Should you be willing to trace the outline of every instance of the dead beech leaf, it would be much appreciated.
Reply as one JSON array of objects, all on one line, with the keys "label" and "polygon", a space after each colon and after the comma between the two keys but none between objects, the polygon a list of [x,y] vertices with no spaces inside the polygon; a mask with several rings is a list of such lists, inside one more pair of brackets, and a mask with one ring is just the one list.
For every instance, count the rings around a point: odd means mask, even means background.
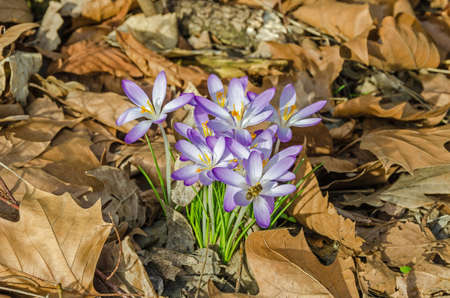
[{"label": "dead beech leaf", "polygon": [[81,15],[82,17],[98,22],[102,21],[117,15],[120,12],[125,9],[127,12],[129,9],[133,1],[131,0],[99,0],[97,1],[78,1],[81,9],[82,10]]},{"label": "dead beech leaf", "polygon": [[87,117],[91,117],[106,125],[117,129],[125,133],[129,131],[137,124],[137,120],[125,124],[121,126],[117,126],[115,122],[120,115],[122,113],[127,109],[136,106],[123,96],[110,92],[97,93],[74,90],[69,92],[64,102],[66,104],[73,109],[81,113]]},{"label": "dead beech leaf", "polygon": [[[322,235],[334,240],[338,241],[342,244],[358,252],[362,244],[362,239],[356,236],[355,223],[339,215],[333,205],[328,202],[328,196],[323,196],[319,187],[318,181],[313,173],[302,185],[303,192],[290,207],[289,212],[302,224]],[[310,172],[312,168],[308,160],[303,150],[299,159],[306,158],[296,175],[300,179]]]},{"label": "dead beech leaf", "polygon": [[411,174],[416,169],[441,165],[450,163],[450,152],[444,147],[445,143],[449,141],[450,131],[450,125],[447,125],[439,127],[413,130],[411,129],[396,129],[382,130],[370,132],[362,136],[361,141],[360,148],[372,152],[382,163],[386,169],[390,168],[393,164],[397,164],[401,166]]},{"label": "dead beech leaf", "polygon": [[8,0],[0,0],[0,23],[7,23],[11,22],[16,23],[25,23],[33,21],[33,16],[30,11],[25,0],[16,0],[12,1]]},{"label": "dead beech leaf", "polygon": [[192,82],[196,87],[203,81],[207,81],[207,74],[200,68],[191,66],[187,67],[181,66],[170,61],[147,48],[135,39],[132,34],[118,31],[116,33],[117,39],[128,56],[139,68],[145,75],[155,79],[158,73],[163,70],[166,72],[167,79],[169,84],[181,87],[183,86],[182,81],[186,88],[188,82]]},{"label": "dead beech leaf", "polygon": [[419,110],[415,108],[407,102],[403,102],[398,104],[392,103],[382,105],[383,98],[371,95],[364,95],[359,97],[351,99],[337,105],[333,112],[333,117],[343,117],[350,118],[362,116],[374,116],[382,118],[389,118],[402,121],[423,121],[428,125],[437,125],[445,116],[450,107],[450,103],[444,106],[438,107],[431,110]]},{"label": "dead beech leaf", "polygon": [[[2,55],[3,49],[17,40],[20,36],[20,35],[29,30],[39,26],[39,24],[33,23],[25,23],[21,24],[15,25],[7,29],[5,33],[2,35],[0,35],[0,58]],[[1,8],[1,3],[0,6]]]},{"label": "dead beech leaf", "polygon": [[293,16],[299,20],[319,29],[341,41],[346,41],[354,38],[370,28],[373,24],[373,20],[370,13],[368,4],[352,4],[340,2],[333,0],[320,0],[311,4],[302,6],[293,12]]},{"label": "dead beech leaf", "polygon": [[421,82],[423,87],[423,90],[421,94],[424,99],[431,104],[437,107],[445,106],[450,104],[450,79],[443,74],[429,74],[425,75],[419,75],[418,78]]},{"label": "dead beech leaf", "polygon": [[99,72],[106,72],[118,77],[142,77],[143,75],[141,71],[133,64],[127,56],[122,53],[119,49],[108,46],[106,43],[101,42],[97,43],[88,41],[81,41],[65,47],[61,51],[66,58],[57,60],[59,61],[50,65],[50,70],[54,72],[67,72],[81,75]]},{"label": "dead beech leaf", "polygon": [[408,14],[401,13],[395,17],[389,16],[385,17],[382,22],[378,33],[380,37],[380,41],[374,41],[368,40],[369,64],[385,70],[392,71],[403,69],[417,69],[431,67],[429,68],[437,67],[440,62],[440,56],[436,46],[416,18]]},{"label": "dead beech leaf", "polygon": [[378,194],[378,198],[385,201],[410,209],[433,205],[436,201],[434,198],[427,195],[450,194],[450,165],[441,165],[438,166],[414,170],[414,175],[404,174],[392,185],[389,188]]},{"label": "dead beech leaf", "polygon": [[378,252],[378,254],[370,255],[366,257],[365,263],[358,258],[356,260],[358,264],[358,276],[365,293],[374,292],[382,293],[390,295],[394,294],[396,291],[396,277],[400,275],[389,268],[381,259]]},{"label": "dead beech leaf", "polygon": [[[17,287],[30,287],[26,279],[20,277],[29,275],[51,283],[56,287],[59,283],[63,288],[72,290],[82,294],[96,294],[92,283],[97,262],[104,243],[111,229],[111,225],[103,221],[101,213],[101,205],[99,201],[89,209],[83,209],[76,204],[68,193],[58,196],[36,189],[29,189],[29,193],[23,197],[20,207],[20,219],[17,223],[0,218],[0,244],[2,253],[0,255],[0,278],[7,281]],[[11,269],[18,273],[15,277],[7,277]]]},{"label": "dead beech leaf", "polygon": [[[450,51],[450,21],[448,17],[442,16],[437,16],[430,15],[432,16],[426,16],[425,19],[421,19],[421,24],[423,27],[432,38],[436,45],[437,45],[442,58],[447,57]],[[448,0],[447,1],[447,6],[448,4]]]},{"label": "dead beech leaf", "polygon": [[338,257],[334,263],[328,266],[323,266],[310,249],[306,241],[303,230],[296,236],[291,236],[288,229],[279,229],[275,230],[259,231],[251,233],[245,244],[245,249],[248,263],[258,283],[260,297],[306,297],[310,296],[327,297],[358,297],[357,291],[353,274],[354,265],[351,257]]},{"label": "dead beech leaf", "polygon": [[46,11],[39,29],[37,39],[36,41],[38,46],[46,51],[52,51],[56,49],[60,45],[61,41],[59,36],[58,31],[64,22],[62,16],[58,13],[59,9],[63,6],[63,4],[55,1],[51,1]]}]

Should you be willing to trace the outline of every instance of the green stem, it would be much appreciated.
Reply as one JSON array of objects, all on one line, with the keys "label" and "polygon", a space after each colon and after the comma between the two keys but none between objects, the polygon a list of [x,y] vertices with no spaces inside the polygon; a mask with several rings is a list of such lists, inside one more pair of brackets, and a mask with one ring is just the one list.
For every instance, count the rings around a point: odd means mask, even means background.
[{"label": "green stem", "polygon": [[212,192],[213,192],[212,185],[211,183],[208,187],[208,206],[209,214],[211,229],[211,237],[208,238],[212,241],[214,241],[215,237],[215,223],[214,208],[214,204]]},{"label": "green stem", "polygon": [[207,239],[207,231],[208,233],[207,224],[207,214],[206,210],[207,206],[207,193],[206,189],[203,189],[203,204],[202,213],[203,213],[202,220],[202,227],[203,237],[204,247],[206,247],[208,246]]},{"label": "green stem", "polygon": [[240,207],[239,213],[233,227],[233,229],[229,239],[226,245],[225,252],[225,259],[228,259],[228,255],[234,239],[243,218],[246,213],[248,206],[244,207]]},{"label": "green stem", "polygon": [[168,204],[172,203],[171,202],[171,157],[169,145],[170,145],[167,136],[163,127],[162,124],[158,124],[160,128],[164,142],[165,151],[166,163],[166,178],[167,196]]}]

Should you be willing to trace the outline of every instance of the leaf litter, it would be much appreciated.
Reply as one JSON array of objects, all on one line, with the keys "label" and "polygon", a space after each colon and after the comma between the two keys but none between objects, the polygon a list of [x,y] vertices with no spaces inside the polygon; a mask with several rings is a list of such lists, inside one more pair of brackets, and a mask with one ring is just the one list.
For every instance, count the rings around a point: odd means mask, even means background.
[{"label": "leaf litter", "polygon": [[[0,254],[0,295],[23,291],[36,295],[62,294],[66,297],[100,293],[135,294],[150,297],[193,297],[197,294],[214,297],[297,297],[314,295],[328,297],[388,296],[397,297],[433,297],[449,295],[449,246],[450,220],[449,193],[450,135],[447,116],[450,104],[448,49],[449,16],[444,1],[371,1],[365,4],[332,0],[290,1],[180,1],[171,6],[162,1],[129,1],[98,0],[94,1],[0,1],[0,231],[2,247]],[[166,71],[169,88],[167,101],[194,88],[197,95],[207,95],[207,76],[214,72],[224,79],[247,75],[251,92],[293,83],[301,107],[323,99],[328,100],[321,125],[309,128],[293,128],[294,136],[290,144],[305,144],[297,180],[321,164],[304,182],[301,195],[290,205],[288,218],[275,230],[249,231],[245,244],[228,265],[222,264],[214,248],[197,249],[193,233],[182,212],[172,210],[166,219],[140,171],[142,167],[155,182],[159,171],[165,172],[163,138],[155,128],[148,132],[160,170],[144,141],[129,146],[121,140],[136,122],[117,127],[116,118],[131,105],[120,88],[121,79],[133,79],[148,92],[159,71]],[[172,127],[176,121],[192,122],[193,114],[183,109],[165,124],[171,144],[179,138]],[[181,204],[187,204],[196,192],[180,184],[175,189]]]}]

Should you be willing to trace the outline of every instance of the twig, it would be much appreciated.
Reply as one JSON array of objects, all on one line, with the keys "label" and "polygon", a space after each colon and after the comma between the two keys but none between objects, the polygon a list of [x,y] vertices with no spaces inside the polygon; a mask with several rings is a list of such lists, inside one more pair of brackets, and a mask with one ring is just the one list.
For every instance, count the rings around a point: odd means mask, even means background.
[{"label": "twig", "polygon": [[119,250],[119,254],[118,259],[115,266],[113,270],[107,278],[106,276],[106,281],[108,280],[115,274],[119,267],[122,255],[123,254],[122,249],[120,237],[118,230],[114,223],[113,219],[110,213],[107,215],[109,215],[112,225],[113,223],[113,228],[115,232],[116,236],[118,240]]},{"label": "twig", "polygon": [[450,70],[441,69],[433,68],[426,68],[426,70],[430,72],[441,73],[446,74],[450,74]]},{"label": "twig", "polygon": [[0,286],[0,290],[4,290],[7,291],[21,294],[34,297],[39,297],[46,298],[46,296],[37,295],[37,294],[24,291],[12,288]]},{"label": "twig", "polygon": [[[114,294],[104,294],[101,296],[129,296],[131,295],[126,295],[126,293],[117,286],[109,281],[108,279],[107,281],[107,276],[102,272],[98,269],[96,267],[96,269],[95,273],[101,278],[104,283],[112,289],[118,293]],[[131,296],[136,296],[134,295],[133,295]]]},{"label": "twig", "polygon": [[17,205],[19,205],[19,203],[14,197],[7,186],[3,179],[0,176],[0,185],[6,192],[7,198],[12,202]]}]

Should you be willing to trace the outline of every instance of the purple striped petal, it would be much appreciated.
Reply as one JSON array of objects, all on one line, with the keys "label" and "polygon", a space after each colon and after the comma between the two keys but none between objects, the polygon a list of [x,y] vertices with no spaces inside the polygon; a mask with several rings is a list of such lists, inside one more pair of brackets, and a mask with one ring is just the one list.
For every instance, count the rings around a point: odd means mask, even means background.
[{"label": "purple striped petal", "polygon": [[308,119],[303,119],[296,121],[291,121],[291,118],[288,122],[290,126],[299,127],[308,127],[316,125],[321,122],[322,119],[320,118],[306,118]]},{"label": "purple striped petal", "polygon": [[227,105],[230,109],[234,109],[240,112],[242,105],[247,105],[248,101],[247,97],[245,96],[244,89],[240,80],[235,78],[230,81],[230,82],[228,90],[227,99]]},{"label": "purple striped petal", "polygon": [[167,114],[160,114],[158,119],[156,120],[154,120],[155,125],[156,124],[159,124],[163,122],[167,117]]},{"label": "purple striped petal", "polygon": [[210,185],[214,180],[209,177],[208,175],[208,171],[206,170],[204,171],[203,171],[199,174],[199,178],[200,182],[204,185]]},{"label": "purple striped petal", "polygon": [[133,143],[143,136],[147,131],[150,127],[154,121],[148,120],[147,121],[143,121],[139,123],[134,127],[129,132],[125,137],[125,142],[129,144]]},{"label": "purple striped petal", "polygon": [[244,90],[248,89],[247,88],[248,82],[248,77],[246,76],[239,78],[239,80]]},{"label": "purple striped petal", "polygon": [[192,100],[193,96],[193,94],[189,93],[184,93],[184,94],[172,100],[165,105],[162,110],[161,113],[169,113],[174,111],[180,108]]},{"label": "purple striped petal", "polygon": [[283,110],[291,106],[295,105],[296,101],[296,93],[295,89],[292,84],[289,84],[285,86],[280,97],[280,110]]},{"label": "purple striped petal", "polygon": [[323,101],[319,101],[308,106],[295,113],[291,118],[295,118],[294,122],[295,121],[305,118],[317,112],[323,108],[326,105],[327,101],[325,100],[321,100]]},{"label": "purple striped petal", "polygon": [[295,191],[296,189],[295,185],[291,184],[283,184],[264,191],[262,193],[263,195],[273,197],[279,197],[284,196],[291,193]]},{"label": "purple striped petal", "polygon": [[141,106],[146,105],[149,99],[145,92],[136,84],[129,80],[124,80],[126,79],[122,80],[122,88],[127,97],[136,105]]},{"label": "purple striped petal", "polygon": [[251,200],[246,200],[247,190],[240,190],[235,194],[233,198],[236,204],[240,206],[246,206],[250,204],[251,202]]},{"label": "purple striped petal", "polygon": [[262,228],[268,228],[270,224],[271,218],[271,210],[274,210],[273,209],[267,199],[260,196],[261,197],[259,197],[253,201],[253,208],[256,221],[257,224]]},{"label": "purple striped petal", "polygon": [[242,125],[244,127],[253,126],[261,123],[265,121],[271,117],[273,113],[273,110],[266,110],[268,111],[264,111],[256,115],[251,115],[251,116],[244,119]]},{"label": "purple striped petal", "polygon": [[185,138],[189,138],[187,136],[187,131],[190,129],[192,129],[192,127],[181,122],[178,122],[174,124],[174,128],[179,134]]},{"label": "purple striped petal", "polygon": [[160,113],[161,111],[161,107],[166,95],[167,82],[165,72],[161,71],[157,76],[154,82],[154,84],[152,92],[152,100],[156,113]]},{"label": "purple striped petal", "polygon": [[234,135],[235,139],[243,145],[246,146],[250,146],[252,142],[252,139],[251,135],[248,130],[244,129],[235,129],[234,131]]},{"label": "purple striped petal", "polygon": [[215,133],[220,134],[225,132],[230,131],[230,125],[225,122],[224,120],[218,119],[209,120],[207,126],[215,132]]},{"label": "purple striped petal", "polygon": [[296,176],[293,172],[288,171],[288,172],[278,178],[277,181],[286,182],[293,180],[297,177]]},{"label": "purple striped petal", "polygon": [[251,186],[252,186],[259,182],[260,178],[261,178],[262,172],[263,169],[261,156],[259,152],[253,151],[255,152],[250,153],[246,170],[246,173]]},{"label": "purple striped petal", "polygon": [[197,128],[202,131],[204,130],[204,129],[203,125],[207,123],[208,123],[209,119],[208,113],[200,106],[196,106],[194,110],[194,117],[196,124]]},{"label": "purple striped petal", "polygon": [[203,164],[202,160],[200,158],[202,155],[201,151],[194,145],[185,140],[180,140],[175,144],[175,148],[186,158],[197,163]]},{"label": "purple striped petal", "polygon": [[247,92],[247,97],[251,103],[254,99],[255,99],[258,94],[254,92],[250,91]]},{"label": "purple striped petal", "polygon": [[227,168],[215,168],[211,170],[213,171],[213,173],[217,179],[223,182],[223,183],[237,187],[243,188],[247,189],[247,185],[244,177],[232,170]]},{"label": "purple striped petal", "polygon": [[116,121],[116,125],[120,126],[130,121],[134,120],[138,118],[143,117],[143,113],[141,113],[141,109],[137,107],[133,107],[126,110],[125,112],[120,115]]},{"label": "purple striped petal", "polygon": [[173,172],[171,176],[173,180],[185,180],[192,177],[196,175],[198,175],[198,171],[199,167],[198,165],[188,165]]},{"label": "purple striped petal", "polygon": [[228,111],[223,108],[219,105],[205,98],[199,96],[195,96],[196,100],[198,104],[206,110],[209,114],[227,121],[231,123],[233,123],[233,121],[232,117],[228,112]]},{"label": "purple striped petal", "polygon": [[232,186],[227,184],[224,199],[224,210],[227,212],[229,212],[233,210],[236,206],[236,204],[233,197],[240,189]]},{"label": "purple striped petal", "polygon": [[256,115],[260,113],[269,103],[272,99],[275,94],[276,89],[274,88],[270,88],[259,94],[252,102],[248,109],[249,116],[250,115]]},{"label": "purple striped petal", "polygon": [[269,168],[267,169],[265,173],[261,179],[261,181],[266,180],[264,181],[275,180],[286,173],[291,167],[294,163],[296,158],[292,157],[288,157],[281,160]]},{"label": "purple striped petal", "polygon": [[208,77],[207,84],[208,90],[211,97],[216,103],[217,101],[217,100],[216,96],[217,92],[224,92],[224,88],[222,82],[219,78],[219,77],[214,74],[212,74]]},{"label": "purple striped petal", "polygon": [[292,138],[292,130],[288,127],[279,127],[278,132],[278,137],[281,143],[282,142],[289,142]]},{"label": "purple striped petal", "polygon": [[197,175],[199,174],[195,175],[185,180],[184,179],[184,184],[185,186],[189,186],[193,184],[199,180],[199,175]]},{"label": "purple striped petal", "polygon": [[219,137],[219,138],[216,143],[213,150],[213,163],[216,163],[220,161],[225,151],[225,141],[224,137]]},{"label": "purple striped petal", "polygon": [[228,149],[236,158],[241,159],[248,159],[250,152],[247,148],[235,140],[231,138],[226,138],[226,145]]}]

